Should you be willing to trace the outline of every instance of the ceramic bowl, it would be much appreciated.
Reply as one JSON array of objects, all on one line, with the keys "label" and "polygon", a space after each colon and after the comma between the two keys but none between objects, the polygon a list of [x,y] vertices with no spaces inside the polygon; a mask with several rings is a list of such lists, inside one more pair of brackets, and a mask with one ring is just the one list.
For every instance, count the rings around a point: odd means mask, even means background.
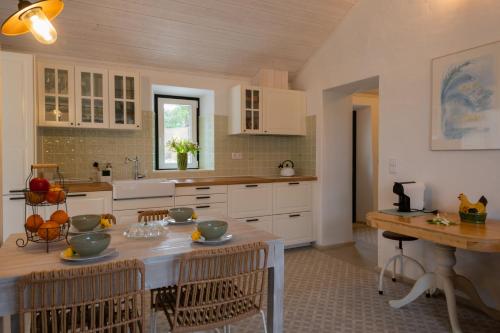
[{"label": "ceramic bowl", "polygon": [[228,223],[224,221],[214,220],[212,221],[205,221],[198,223],[198,229],[203,237],[207,240],[214,240],[219,238],[225,234],[227,230],[228,226]]},{"label": "ceramic bowl", "polygon": [[101,215],[79,215],[71,217],[71,225],[79,231],[82,232],[91,231],[95,229],[99,224],[100,223]]},{"label": "ceramic bowl", "polygon": [[169,209],[169,213],[170,217],[174,219],[177,222],[184,222],[191,218],[194,210],[192,208],[184,207],[175,207],[177,208],[173,208]]},{"label": "ceramic bowl", "polygon": [[486,220],[487,214],[488,213],[467,213],[459,212],[461,222],[467,223],[480,224],[484,224]]},{"label": "ceramic bowl", "polygon": [[72,237],[69,241],[70,245],[77,254],[84,257],[89,256],[94,256],[99,254],[105,250],[109,246],[111,238],[110,234],[106,233],[87,233],[85,234],[79,235]]}]

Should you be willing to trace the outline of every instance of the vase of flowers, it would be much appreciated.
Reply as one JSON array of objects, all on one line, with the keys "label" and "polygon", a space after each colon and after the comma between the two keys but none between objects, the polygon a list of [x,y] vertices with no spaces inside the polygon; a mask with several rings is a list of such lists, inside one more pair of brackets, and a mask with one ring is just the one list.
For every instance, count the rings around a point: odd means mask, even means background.
[{"label": "vase of flowers", "polygon": [[177,139],[175,138],[167,142],[167,146],[171,151],[176,152],[177,156],[177,165],[179,170],[186,170],[188,163],[188,153],[194,154],[193,155],[199,151],[199,147],[198,144],[184,139]]}]

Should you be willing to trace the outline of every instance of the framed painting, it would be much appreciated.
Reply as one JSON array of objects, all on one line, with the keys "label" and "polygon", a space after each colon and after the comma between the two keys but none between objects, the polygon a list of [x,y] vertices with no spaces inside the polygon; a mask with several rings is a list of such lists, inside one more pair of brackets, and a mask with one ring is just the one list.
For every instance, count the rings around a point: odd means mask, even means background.
[{"label": "framed painting", "polygon": [[461,150],[500,149],[500,42],[486,45],[444,56],[432,60],[432,129],[431,150]]}]

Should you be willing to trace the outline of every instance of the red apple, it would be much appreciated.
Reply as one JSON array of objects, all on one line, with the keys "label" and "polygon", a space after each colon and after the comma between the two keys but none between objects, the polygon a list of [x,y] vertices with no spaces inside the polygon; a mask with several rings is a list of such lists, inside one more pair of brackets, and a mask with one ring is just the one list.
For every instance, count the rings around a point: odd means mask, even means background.
[{"label": "red apple", "polygon": [[50,184],[48,180],[43,178],[34,178],[30,181],[29,186],[30,190],[34,192],[47,192],[49,189],[50,188]]}]

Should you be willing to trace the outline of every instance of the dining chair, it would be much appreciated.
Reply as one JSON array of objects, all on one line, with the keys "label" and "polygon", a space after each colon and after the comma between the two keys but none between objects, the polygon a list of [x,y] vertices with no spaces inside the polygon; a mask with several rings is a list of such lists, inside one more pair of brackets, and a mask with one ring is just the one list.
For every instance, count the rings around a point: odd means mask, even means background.
[{"label": "dining chair", "polygon": [[178,281],[177,285],[154,290],[151,294],[151,325],[156,333],[156,315],[161,309],[165,314],[172,333],[185,332],[224,328],[225,332],[230,330],[230,324],[260,313],[264,326],[264,332],[267,332],[265,313],[262,308],[265,288],[266,284],[265,279],[267,270],[268,246],[265,242],[254,243],[216,249],[200,249],[184,255],[180,260]]},{"label": "dining chair", "polygon": [[151,210],[149,211],[143,211],[138,214],[138,222],[146,222],[162,220],[166,217],[168,216],[168,210]]},{"label": "dining chair", "polygon": [[20,332],[44,333],[93,332],[144,332],[145,318],[145,280],[143,263],[137,260],[127,260],[104,264],[52,271],[34,272],[21,278],[18,282],[19,318]]},{"label": "dining chair", "polygon": [[102,213],[101,218],[111,220],[112,222],[112,224],[116,225],[116,221],[117,222],[116,218],[113,214],[109,214],[109,213],[107,214],[103,214]]}]

